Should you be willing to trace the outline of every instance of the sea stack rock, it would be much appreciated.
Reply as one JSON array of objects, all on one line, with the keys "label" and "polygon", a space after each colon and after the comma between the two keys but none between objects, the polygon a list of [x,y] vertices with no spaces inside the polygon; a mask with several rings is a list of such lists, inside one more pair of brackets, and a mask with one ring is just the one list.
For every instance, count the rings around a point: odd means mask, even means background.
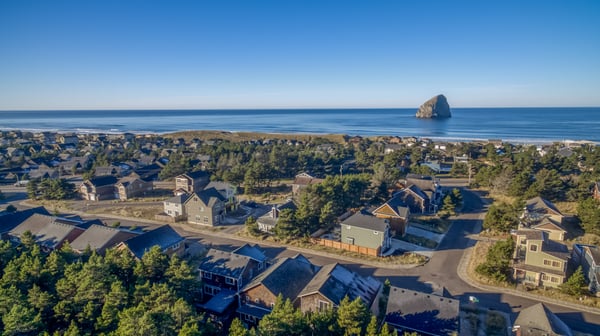
[{"label": "sea stack rock", "polygon": [[451,117],[450,107],[445,96],[443,95],[437,95],[424,103],[420,106],[416,114],[416,118],[447,118]]}]

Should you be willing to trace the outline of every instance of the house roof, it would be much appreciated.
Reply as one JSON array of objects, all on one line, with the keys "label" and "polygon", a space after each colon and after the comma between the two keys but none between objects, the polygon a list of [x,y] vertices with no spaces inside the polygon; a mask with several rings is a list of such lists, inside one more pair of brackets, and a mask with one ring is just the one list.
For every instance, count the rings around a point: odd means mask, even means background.
[{"label": "house roof", "polygon": [[165,225],[155,229],[131,238],[123,242],[137,258],[141,259],[145,252],[154,246],[159,246],[163,251],[172,246],[185,240],[184,238],[177,233],[170,225]]},{"label": "house roof", "polygon": [[551,240],[545,240],[542,244],[542,250],[543,252],[553,256],[560,259],[565,260],[569,259],[570,255],[567,246],[555,241]]},{"label": "house roof", "polygon": [[336,263],[323,266],[306,286],[298,296],[300,297],[317,293],[319,293],[331,301],[335,305],[339,305],[342,299],[347,295],[351,301],[359,296],[368,308],[370,306],[382,283],[372,278],[364,278],[340,265]]},{"label": "house roof", "polygon": [[409,185],[413,184],[418,186],[421,190],[425,191],[429,190],[430,191],[435,191],[436,189],[436,184],[437,182],[435,178],[431,176],[422,175],[414,174],[407,174],[406,179],[406,184]]},{"label": "house roof", "polygon": [[520,236],[525,236],[527,240],[544,240],[544,232],[539,230],[527,229],[523,229],[515,232],[515,235]]},{"label": "house roof", "polygon": [[6,212],[0,213],[0,233],[8,232],[20,224],[28,218],[34,214],[47,215],[51,214],[43,207],[37,207],[29,209],[10,213]]},{"label": "house roof", "polygon": [[595,265],[600,265],[600,247],[596,246],[591,246],[587,245],[589,246],[583,246],[583,250],[586,254],[590,255]]},{"label": "house roof", "polygon": [[250,262],[250,258],[246,256],[210,248],[207,254],[200,263],[199,268],[200,270],[216,274],[221,276],[239,279]]},{"label": "house roof", "polygon": [[121,242],[138,235],[137,233],[121,230],[114,228],[95,224],[92,225],[86,230],[70,244],[74,251],[84,251],[88,246],[92,249],[101,253],[106,249],[116,245]]},{"label": "house roof", "polygon": [[200,170],[197,171],[189,172],[181,175],[183,175],[186,176],[192,179],[196,179],[206,177],[210,176],[209,175],[206,171]]},{"label": "house roof", "polygon": [[560,224],[555,222],[548,218],[543,218],[539,223],[534,225],[530,228],[540,230],[545,230],[560,231],[564,233],[567,233],[567,229],[566,231]]},{"label": "house roof", "polygon": [[262,284],[272,293],[276,295],[282,294],[284,299],[288,298],[292,301],[296,299],[298,295],[311,280],[318,271],[319,267],[309,262],[306,258],[301,255],[291,258],[281,258],[247,285],[243,289],[244,291],[255,287]]},{"label": "house roof", "polygon": [[181,204],[185,203],[187,200],[191,195],[190,194],[182,193],[184,194],[177,195],[165,200],[164,202],[168,203],[172,203]]},{"label": "house roof", "polygon": [[548,214],[553,213],[557,215],[562,215],[562,213],[557,209],[553,203],[538,196],[531,199],[527,200],[526,205],[526,209],[531,212],[534,212]]},{"label": "house roof", "polygon": [[384,232],[389,226],[387,219],[378,218],[369,214],[364,211],[359,211],[350,217],[346,219],[342,222],[343,225],[347,225]]},{"label": "house roof", "polygon": [[521,336],[539,336],[546,335],[551,336],[566,335],[571,336],[573,334],[569,327],[553,313],[542,303],[539,303],[522,310],[516,319],[514,325],[515,327],[519,326],[520,330]]},{"label": "house roof", "polygon": [[197,196],[206,206],[211,207],[218,201],[220,201],[225,202],[226,200],[215,188],[208,188],[210,189],[205,189],[194,193],[183,203],[186,203],[195,198],[193,196]]},{"label": "house roof", "polygon": [[429,294],[396,287],[391,287],[386,312],[385,321],[391,325],[404,327],[411,330],[430,335],[450,335],[459,331],[459,300],[447,298],[433,294]]},{"label": "house roof", "polygon": [[207,302],[200,306],[207,310],[218,314],[222,314],[231,304],[235,302],[236,298],[236,293],[230,290],[224,289],[214,296]]},{"label": "house roof", "polygon": [[135,176],[131,176],[131,175],[119,179],[116,184],[120,184],[126,187],[130,184],[136,181],[136,180],[141,181],[143,181]]},{"label": "house roof", "polygon": [[373,209],[373,213],[381,213],[386,215],[390,214],[381,212],[383,209],[388,208],[393,212],[395,216],[403,218],[407,218],[409,213],[409,208],[399,195],[392,198],[385,203],[374,210]]},{"label": "house roof", "polygon": [[23,233],[27,231],[31,232],[36,242],[41,245],[53,249],[55,248],[60,244],[75,230],[83,232],[82,228],[73,225],[71,221],[60,220],[52,216],[38,214],[36,213],[26,219],[10,231],[9,235],[17,237],[21,237]]},{"label": "house roof", "polygon": [[214,188],[219,191],[224,190],[222,191],[229,190],[234,190],[235,188],[233,185],[227,182],[217,181],[212,181],[210,182],[209,182],[205,189]]},{"label": "house roof", "polygon": [[109,185],[114,184],[117,182],[117,178],[113,176],[109,175],[105,175],[107,176],[100,176],[94,177],[88,180],[90,184],[91,184],[97,187]]},{"label": "house roof", "polygon": [[264,262],[268,259],[263,250],[257,245],[244,244],[244,245],[240,247],[233,251],[233,253],[240,255],[246,256],[260,263],[260,262]]}]

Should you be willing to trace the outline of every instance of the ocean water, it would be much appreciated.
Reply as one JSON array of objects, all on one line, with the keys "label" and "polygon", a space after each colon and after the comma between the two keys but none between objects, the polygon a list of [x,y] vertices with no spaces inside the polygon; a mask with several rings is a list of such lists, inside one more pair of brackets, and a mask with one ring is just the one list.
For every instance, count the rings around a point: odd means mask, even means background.
[{"label": "ocean water", "polygon": [[43,111],[0,111],[0,130],[11,130],[15,129],[32,131],[45,130],[62,132],[113,133],[127,132],[138,133],[167,133],[186,130],[219,130],[235,132],[243,131],[277,133],[345,134],[366,136],[381,135],[426,137],[438,140],[477,140],[498,139],[513,142],[535,143],[572,140],[577,141],[583,140],[600,142],[600,108],[452,108],[452,118],[440,120],[417,119],[415,115],[416,109],[300,109],[238,110],[129,110]]}]

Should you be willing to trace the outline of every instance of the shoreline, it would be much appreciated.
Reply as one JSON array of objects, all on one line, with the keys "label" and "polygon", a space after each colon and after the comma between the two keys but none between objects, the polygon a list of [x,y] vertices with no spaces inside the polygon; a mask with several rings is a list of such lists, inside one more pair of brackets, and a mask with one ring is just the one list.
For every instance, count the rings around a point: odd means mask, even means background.
[{"label": "shoreline", "polygon": [[209,136],[213,139],[221,139],[233,141],[246,141],[245,137],[257,137],[257,140],[272,139],[282,139],[297,140],[317,137],[322,138],[333,139],[337,142],[344,142],[343,138],[353,137],[357,136],[369,139],[377,139],[393,137],[406,138],[414,137],[418,139],[428,139],[435,143],[463,143],[467,142],[476,143],[485,143],[493,141],[498,141],[515,145],[548,145],[558,143],[562,143],[566,145],[582,145],[587,144],[599,146],[600,142],[586,139],[570,139],[558,138],[554,139],[526,138],[493,138],[488,139],[480,138],[448,137],[431,137],[415,135],[407,135],[403,136],[387,134],[370,135],[355,135],[339,133],[279,132],[243,131],[219,130],[183,130],[162,132],[144,131],[125,131],[113,129],[109,130],[95,129],[76,129],[72,130],[66,129],[24,128],[0,128],[0,132],[25,132],[36,133],[49,132],[59,134],[93,135],[102,134],[113,135],[132,134],[139,136],[143,136],[147,135],[164,137],[169,138],[181,137],[185,139],[190,138],[202,138]]}]

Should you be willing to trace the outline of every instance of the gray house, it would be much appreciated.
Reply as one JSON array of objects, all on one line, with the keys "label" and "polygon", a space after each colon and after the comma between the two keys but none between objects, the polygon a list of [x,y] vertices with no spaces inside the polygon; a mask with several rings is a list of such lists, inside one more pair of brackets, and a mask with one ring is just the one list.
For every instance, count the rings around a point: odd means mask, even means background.
[{"label": "gray house", "polygon": [[572,260],[577,266],[581,265],[584,274],[589,285],[589,289],[591,293],[595,293],[597,296],[600,295],[600,250],[599,246],[574,244],[572,251]]},{"label": "gray house", "polygon": [[346,219],[341,224],[341,238],[343,243],[365,247],[378,250],[380,254],[387,250],[391,245],[391,237],[389,221],[388,219],[378,218],[363,210],[358,212]]},{"label": "gray house", "polygon": [[226,199],[214,188],[210,188],[192,194],[184,203],[185,212],[187,215],[187,219],[188,223],[198,224],[212,226],[220,225],[223,221],[225,213],[225,205]]}]

